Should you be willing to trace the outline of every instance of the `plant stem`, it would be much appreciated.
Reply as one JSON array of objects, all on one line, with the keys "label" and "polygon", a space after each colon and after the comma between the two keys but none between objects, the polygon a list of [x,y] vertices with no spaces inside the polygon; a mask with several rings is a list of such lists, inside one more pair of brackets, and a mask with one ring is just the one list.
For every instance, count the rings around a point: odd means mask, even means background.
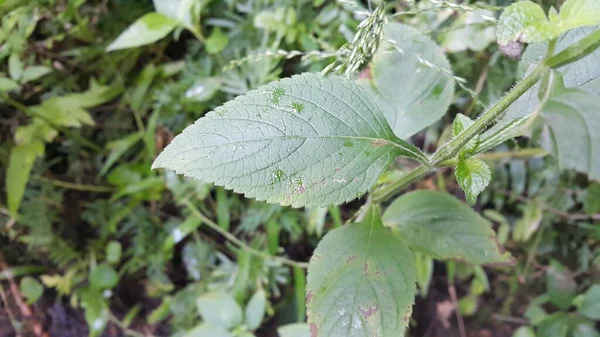
[{"label": "plant stem", "polygon": [[94,192],[99,192],[110,193],[115,192],[115,189],[109,186],[89,185],[68,182],[49,178],[37,175],[31,175],[31,179],[51,184],[55,186],[73,190],[85,191]]},{"label": "plant stem", "polygon": [[442,162],[452,158],[474,137],[478,135],[491,123],[498,117],[513,103],[527,91],[537,83],[541,77],[548,69],[545,65],[541,64],[528,76],[520,82],[499,101],[492,107],[481,115],[471,126],[466,129],[455,138],[440,147],[436,153],[430,158],[430,166],[436,166]]},{"label": "plant stem", "polygon": [[577,42],[572,44],[556,55],[551,56],[555,47],[555,41],[550,41],[549,46],[549,52],[547,58],[538,65],[533,72],[520,82],[499,101],[493,106],[482,114],[474,123],[455,138],[440,147],[431,157],[428,164],[420,166],[411,172],[402,177],[397,181],[374,192],[374,201],[379,202],[384,201],[392,197],[399,191],[426,175],[430,170],[450,162],[464,146],[474,137],[480,134],[487,126],[493,122],[512,104],[526,92],[534,86],[549,69],[557,68],[576,61],[588,55],[600,47],[600,31],[596,31]]},{"label": "plant stem", "polygon": [[384,201],[392,197],[396,193],[416,181],[424,177],[430,172],[431,168],[426,165],[421,165],[412,171],[403,176],[398,180],[392,183],[377,190],[373,194],[373,198],[375,202],[379,202]]},{"label": "plant stem", "polygon": [[307,269],[308,267],[308,263],[291,260],[283,257],[273,256],[259,250],[254,249],[227,231],[222,228],[216,223],[199,211],[188,199],[184,199],[182,202],[193,214],[204,222],[208,226],[242,249],[253,255],[260,257],[266,260],[276,261],[289,266]]}]

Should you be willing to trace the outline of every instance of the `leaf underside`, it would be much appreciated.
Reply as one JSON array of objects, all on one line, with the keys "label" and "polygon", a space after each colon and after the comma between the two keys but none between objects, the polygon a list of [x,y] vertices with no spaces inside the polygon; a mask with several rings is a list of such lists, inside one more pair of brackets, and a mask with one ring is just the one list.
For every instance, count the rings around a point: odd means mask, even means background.
[{"label": "leaf underside", "polygon": [[404,242],[390,233],[384,228],[378,215],[369,214],[363,222],[349,224],[328,233],[319,244],[313,256],[308,271],[307,294],[308,319],[312,337],[394,337],[403,336],[410,316],[416,290],[416,273],[413,255]]},{"label": "leaf underside", "polygon": [[365,90],[350,80],[337,76],[328,76],[306,73],[269,84],[225,104],[188,127],[162,152],[153,164],[153,168],[167,168],[184,175],[231,189],[248,197],[295,207],[320,207],[344,203],[359,197],[373,185],[379,175],[397,155],[422,156],[418,149],[394,136],[381,111]]}]

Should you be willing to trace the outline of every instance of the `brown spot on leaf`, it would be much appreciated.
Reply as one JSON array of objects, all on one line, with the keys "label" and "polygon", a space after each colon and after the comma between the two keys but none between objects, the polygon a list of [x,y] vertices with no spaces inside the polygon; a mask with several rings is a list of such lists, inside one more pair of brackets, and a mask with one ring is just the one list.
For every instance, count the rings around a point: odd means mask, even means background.
[{"label": "brown spot on leaf", "polygon": [[357,258],[356,255],[350,255],[352,256],[348,256],[345,261],[345,263],[348,263],[356,259]]},{"label": "brown spot on leaf", "polygon": [[310,292],[309,290],[306,296],[306,304],[309,305],[309,304],[312,299],[314,295],[311,289]]},{"label": "brown spot on leaf", "polygon": [[310,329],[311,337],[317,337],[318,335],[318,326],[317,328],[316,324],[312,323],[310,325]]}]

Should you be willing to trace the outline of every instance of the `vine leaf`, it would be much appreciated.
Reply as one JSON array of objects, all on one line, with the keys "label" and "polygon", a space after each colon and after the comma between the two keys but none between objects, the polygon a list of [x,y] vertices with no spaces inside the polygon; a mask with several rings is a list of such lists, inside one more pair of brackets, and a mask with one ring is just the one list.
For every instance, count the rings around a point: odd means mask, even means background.
[{"label": "vine leaf", "polygon": [[503,252],[496,240],[495,234],[489,222],[459,200],[445,193],[434,191],[420,190],[405,194],[395,200],[386,210],[383,215],[383,222],[406,240],[411,249],[425,253],[440,259],[454,259],[476,264],[511,264],[515,262],[508,252]]},{"label": "vine leaf", "polygon": [[375,92],[378,97],[386,118],[397,136],[401,138],[408,138],[436,121],[444,115],[452,100],[454,92],[454,82],[452,77],[450,64],[439,46],[427,36],[412,27],[398,23],[390,23],[384,27],[384,40],[374,57],[371,66],[372,79],[366,83]]},{"label": "vine leaf", "polygon": [[561,76],[554,71],[551,79],[551,87],[540,107],[536,124],[533,131],[534,137],[543,149],[550,153],[558,159],[559,166],[564,169],[571,169],[588,174],[591,179],[600,180],[600,135],[597,131],[600,126],[600,119],[598,97],[590,94],[580,89],[569,89],[565,87]]},{"label": "vine leaf", "polygon": [[405,155],[426,160],[425,156],[415,147],[394,136],[381,111],[365,90],[350,80],[337,76],[328,76],[306,73],[269,84],[227,103],[189,126],[162,152],[153,164],[153,168],[166,168],[206,182],[211,182],[259,200],[297,207],[324,207],[349,201],[363,194],[374,184],[378,176],[397,155]]},{"label": "vine leaf", "polygon": [[307,297],[308,317],[312,337],[322,336],[333,337],[366,337],[403,336],[411,313],[416,291],[416,273],[413,254],[402,240],[388,232],[383,226],[377,210],[371,209],[363,222],[349,224],[332,231],[325,236],[316,249],[308,269]]},{"label": "vine leaf", "polygon": [[456,179],[465,194],[467,201],[470,205],[474,205],[476,202],[477,196],[487,187],[491,180],[491,172],[487,164],[481,160],[473,158],[466,159],[460,158],[455,171]]}]

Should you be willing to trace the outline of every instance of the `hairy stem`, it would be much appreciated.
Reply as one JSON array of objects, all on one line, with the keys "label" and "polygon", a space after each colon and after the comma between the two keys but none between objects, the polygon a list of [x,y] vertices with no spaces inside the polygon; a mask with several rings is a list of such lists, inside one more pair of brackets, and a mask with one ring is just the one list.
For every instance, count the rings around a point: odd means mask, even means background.
[{"label": "hairy stem", "polygon": [[455,138],[440,147],[431,157],[428,165],[422,165],[402,177],[397,181],[385,186],[374,192],[374,201],[379,202],[387,200],[406,187],[425,176],[429,171],[451,161],[464,146],[474,137],[478,135],[492,123],[514,102],[537,83],[548,70],[563,66],[581,59],[600,47],[600,31],[596,31],[577,42],[572,44],[559,53],[552,56],[556,41],[550,41],[548,56],[536,68],[533,72],[520,82],[492,107],[481,115],[474,123]]}]

